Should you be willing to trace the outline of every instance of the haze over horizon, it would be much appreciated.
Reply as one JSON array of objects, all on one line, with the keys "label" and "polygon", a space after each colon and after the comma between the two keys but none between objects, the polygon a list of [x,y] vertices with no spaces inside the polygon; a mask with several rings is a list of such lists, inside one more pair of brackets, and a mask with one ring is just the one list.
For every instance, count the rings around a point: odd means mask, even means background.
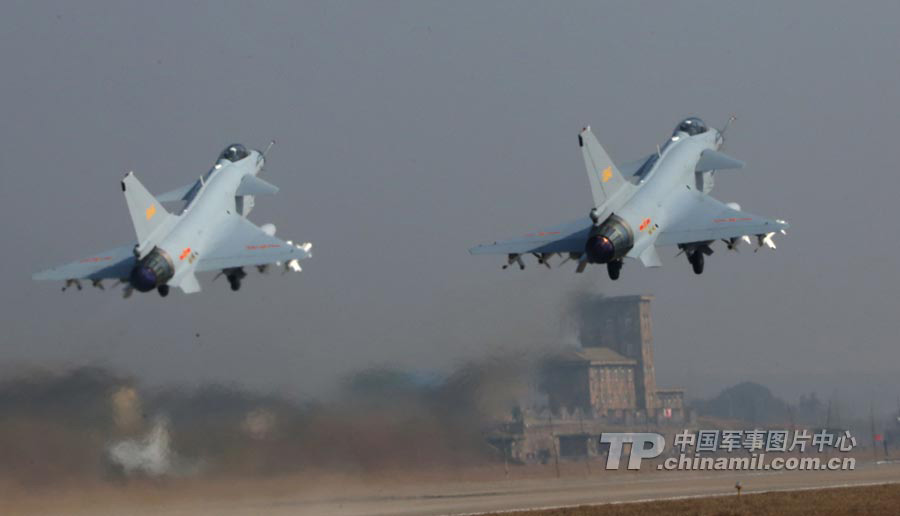
[{"label": "haze over horizon", "polygon": [[[896,316],[900,246],[892,223],[900,181],[893,153],[900,116],[900,38],[894,25],[900,11],[896,2],[688,3],[669,4],[438,2],[203,4],[12,3],[0,23],[3,61],[0,198],[6,256],[0,370],[6,376],[29,367],[99,364],[132,373],[151,385],[226,382],[297,397],[319,396],[350,371],[375,365],[445,371],[466,359],[559,346],[567,304],[581,290],[606,295],[652,294],[656,368],[659,386],[687,388],[689,396],[708,396],[741,380],[759,381],[790,401],[810,391],[859,403],[874,397],[876,410],[894,409],[900,390],[900,319]],[[748,211],[789,221],[788,235],[776,237],[777,251],[729,253],[719,244],[698,277],[674,248],[662,251],[663,268],[647,270],[629,261],[615,283],[596,265],[577,276],[571,263],[549,272],[530,259],[528,269],[500,271],[500,258],[468,256],[467,248],[584,216],[592,206],[576,135],[587,124],[618,163],[647,155],[685,116],[696,115],[719,128],[733,112],[738,118],[727,134],[726,151],[749,164],[743,171],[719,173],[713,195]],[[259,199],[250,220],[277,225],[279,237],[315,245],[299,276],[250,273],[238,295],[206,273],[200,295],[136,295],[125,302],[116,291],[60,292],[58,283],[31,282],[32,272],[130,242],[134,235],[117,183],[131,169],[154,194],[185,184],[208,170],[219,151],[233,141],[260,148],[277,139],[262,177],[281,188],[275,197]]]}]

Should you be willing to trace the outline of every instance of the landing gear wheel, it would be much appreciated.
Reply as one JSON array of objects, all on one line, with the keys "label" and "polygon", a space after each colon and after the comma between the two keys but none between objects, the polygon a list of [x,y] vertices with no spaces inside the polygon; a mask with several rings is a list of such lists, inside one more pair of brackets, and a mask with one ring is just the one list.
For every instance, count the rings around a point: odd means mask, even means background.
[{"label": "landing gear wheel", "polygon": [[694,273],[698,275],[702,274],[704,270],[704,254],[699,251],[695,251],[690,257],[690,262],[692,266]]},{"label": "landing gear wheel", "polygon": [[622,261],[607,262],[607,269],[608,275],[611,280],[616,280],[619,278],[621,269],[623,265]]},{"label": "landing gear wheel", "polygon": [[239,267],[224,269],[223,272],[230,285],[231,291],[238,291],[241,287],[241,280],[247,275],[243,268]]},{"label": "landing gear wheel", "polygon": [[171,288],[167,285],[160,285],[157,289],[158,292],[161,297],[166,297],[169,293]]}]

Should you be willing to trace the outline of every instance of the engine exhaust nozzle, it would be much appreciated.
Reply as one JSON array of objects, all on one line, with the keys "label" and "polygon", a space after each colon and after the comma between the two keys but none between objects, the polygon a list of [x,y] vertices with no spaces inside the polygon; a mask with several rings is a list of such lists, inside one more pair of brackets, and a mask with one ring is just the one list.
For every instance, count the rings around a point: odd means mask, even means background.
[{"label": "engine exhaust nozzle", "polygon": [[585,245],[585,252],[590,263],[600,264],[612,262],[623,258],[633,246],[633,233],[625,220],[615,215],[612,215],[592,231]]}]

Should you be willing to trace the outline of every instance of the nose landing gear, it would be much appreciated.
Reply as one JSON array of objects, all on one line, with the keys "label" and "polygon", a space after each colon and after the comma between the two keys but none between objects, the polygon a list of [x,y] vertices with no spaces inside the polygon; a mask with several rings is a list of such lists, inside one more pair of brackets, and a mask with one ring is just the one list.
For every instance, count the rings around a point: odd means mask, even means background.
[{"label": "nose landing gear", "polygon": [[170,292],[170,288],[168,285],[164,284],[157,287],[158,294],[162,297],[166,297],[169,293]]},{"label": "nose landing gear", "polygon": [[610,280],[616,280],[619,278],[621,269],[623,265],[623,260],[615,260],[607,263],[607,270]]}]

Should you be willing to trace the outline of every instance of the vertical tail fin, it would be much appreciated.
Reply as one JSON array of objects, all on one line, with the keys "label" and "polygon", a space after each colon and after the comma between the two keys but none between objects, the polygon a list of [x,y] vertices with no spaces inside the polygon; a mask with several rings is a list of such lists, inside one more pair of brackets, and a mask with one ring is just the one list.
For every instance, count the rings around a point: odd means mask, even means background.
[{"label": "vertical tail fin", "polygon": [[579,144],[581,148],[594,201],[595,207],[602,207],[611,199],[618,196],[628,183],[617,168],[591,131],[589,126],[579,133]]},{"label": "vertical tail fin", "polygon": [[142,243],[171,216],[149,191],[143,186],[135,176],[133,172],[129,172],[123,179],[121,183],[128,208],[136,234],[138,243]]}]

